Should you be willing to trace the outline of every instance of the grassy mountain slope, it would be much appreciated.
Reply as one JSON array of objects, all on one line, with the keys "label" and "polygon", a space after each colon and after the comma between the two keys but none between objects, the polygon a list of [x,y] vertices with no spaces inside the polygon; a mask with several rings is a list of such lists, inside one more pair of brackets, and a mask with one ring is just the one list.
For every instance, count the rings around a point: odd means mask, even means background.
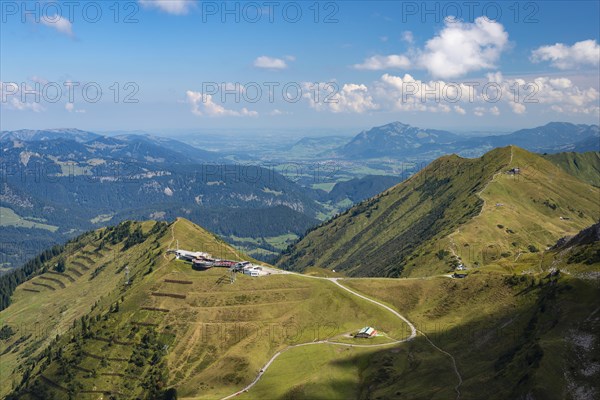
[{"label": "grassy mountain slope", "polygon": [[354,178],[350,180],[336,183],[326,197],[326,198],[334,203],[349,200],[353,203],[356,203],[371,197],[395,185],[403,179],[397,176],[373,175],[368,175],[361,178]]},{"label": "grassy mountain slope", "polygon": [[[551,399],[578,398],[596,398],[599,388],[596,380],[600,374],[595,367],[597,360],[590,350],[598,345],[597,300],[600,291],[593,280],[583,280],[560,274],[552,277],[545,272],[540,274],[515,276],[491,274],[474,274],[463,280],[437,279],[360,279],[347,281],[349,286],[369,295],[384,300],[406,315],[439,347],[453,355],[462,379],[460,387],[461,398],[518,399],[536,398]],[[451,360],[443,354],[432,349],[422,335],[398,352],[382,351],[372,356],[361,372],[361,398],[436,399],[456,398],[455,393],[447,389],[459,383],[451,368]]]},{"label": "grassy mountain slope", "polygon": [[[441,399],[456,398],[455,388],[460,392],[461,398],[518,399],[532,399],[596,398],[600,392],[596,349],[599,332],[597,321],[599,289],[596,281],[600,270],[600,224],[596,224],[572,237],[564,239],[546,253],[538,269],[530,271],[528,261],[514,263],[514,275],[488,269],[476,270],[466,279],[449,279],[445,277],[406,279],[369,278],[342,280],[343,284],[376,299],[382,300],[408,317],[422,333],[415,340],[391,349],[343,349],[328,347],[314,354],[317,349],[297,348],[281,356],[253,389],[239,398],[348,398]],[[460,378],[453,369],[449,354],[454,358]],[[327,374],[318,373],[327,369]]]},{"label": "grassy mountain slope", "polygon": [[[347,286],[387,302],[405,315],[437,345],[454,356],[463,381],[459,389],[463,398],[520,399],[540,398],[549,399],[578,398],[596,398],[600,392],[599,382],[600,371],[597,367],[597,341],[600,334],[598,322],[598,299],[600,295],[597,279],[600,273],[600,223],[596,223],[573,236],[562,239],[543,255],[539,267],[532,271],[527,262],[515,261],[513,275],[491,270],[477,270],[464,280],[451,280],[441,277],[421,279],[353,279],[345,282]],[[429,370],[450,362],[440,356],[434,364],[435,355],[421,337],[398,352],[383,352],[372,357],[361,372],[363,393],[367,385],[371,395],[387,398],[448,398],[447,387],[438,383],[457,381],[449,369],[439,369],[428,375]]]},{"label": "grassy mountain slope", "polygon": [[599,271],[593,267],[600,263],[600,222],[599,222],[583,230],[574,236],[562,238],[549,251],[545,253],[541,265],[546,268],[556,269],[577,277],[597,279],[599,275]]},{"label": "grassy mountain slope", "polygon": [[[43,264],[38,275],[17,287],[11,305],[0,313],[0,325],[7,335],[0,340],[2,397],[11,392],[19,398],[97,398],[101,395],[123,398],[160,398],[168,388],[174,388],[180,397],[212,399],[230,394],[251,382],[259,370],[274,353],[292,344],[309,342],[354,331],[369,323],[376,323],[378,328],[397,339],[407,334],[406,326],[394,319],[384,310],[335,287],[331,282],[286,274],[276,274],[260,278],[238,275],[236,283],[230,285],[228,271],[218,268],[202,272],[192,270],[189,264],[174,259],[166,250],[178,243],[180,248],[207,251],[218,257],[234,259],[249,259],[204,230],[184,219],[149,234],[155,222],[128,224],[128,232],[117,237],[104,228],[71,243],[72,248]],[[63,274],[45,270],[63,258],[66,269]],[[124,285],[125,266],[130,270],[131,284]],[[139,225],[143,239],[131,241],[135,231]]]},{"label": "grassy mountain slope", "polygon": [[[132,280],[140,279],[154,261],[149,258],[161,250],[156,247],[165,236],[166,224],[160,224],[143,244],[132,247],[125,252],[121,251],[127,240],[119,240],[114,230],[104,229],[81,236],[75,241],[69,242],[62,252],[42,265],[35,276],[18,287],[12,297],[12,304],[0,313],[0,326],[10,326],[15,334],[7,340],[3,340],[0,345],[2,357],[1,370],[1,384],[3,397],[19,381],[18,377],[35,364],[32,360],[44,352],[56,336],[66,334],[79,319],[89,314],[92,309],[101,309],[116,301],[124,288],[124,266],[129,265],[131,269],[130,275]],[[156,224],[149,222],[142,224],[134,224],[131,229],[141,228],[143,233],[149,233]],[[53,267],[61,262],[65,264],[64,272],[57,272]]]},{"label": "grassy mountain slope", "polygon": [[591,184],[600,188],[600,152],[595,151],[593,152],[586,152],[582,153],[570,152],[551,154],[544,155],[545,158],[562,168],[567,172],[581,180]]},{"label": "grassy mountain slope", "polygon": [[508,268],[521,257],[537,257],[538,253],[553,245],[560,237],[573,234],[597,221],[600,216],[599,198],[600,190],[575,178],[541,157],[514,147],[511,167],[521,167],[520,175],[498,174],[480,195],[485,202],[480,214],[462,226],[451,236],[440,242],[440,246],[447,246],[453,254],[457,254],[467,266],[499,265]]},{"label": "grassy mountain slope", "polygon": [[[206,399],[222,398],[248,385],[271,356],[289,346],[325,338],[348,342],[347,334],[369,324],[397,340],[407,336],[407,329],[381,308],[347,293],[328,281],[288,274],[275,274],[260,278],[241,276],[231,285],[226,271],[217,268],[199,273],[165,252],[177,243],[182,248],[207,251],[222,258],[248,259],[203,229],[181,218],[169,226],[152,222],[124,224],[90,233],[72,242],[39,267],[39,274],[17,287],[10,306],[0,313],[1,397],[28,399],[169,398]],[[600,264],[588,256],[598,243],[597,225],[559,243],[545,254],[534,271],[525,257],[513,263],[514,275],[491,268],[472,271],[466,280],[443,277],[407,279],[344,279],[341,284],[384,302],[408,317],[422,333],[413,341],[383,348],[346,347],[322,344],[291,348],[276,359],[256,386],[238,397],[243,399],[346,398],[455,399],[455,386],[463,398],[518,399],[533,398],[558,399],[585,395],[592,399],[598,394],[595,348],[598,335],[597,316],[598,287],[594,279],[600,270]],[[581,251],[585,254],[569,264],[569,273],[547,273]],[[130,270],[130,285],[123,284],[125,264]],[[47,270],[63,260],[65,272]],[[448,354],[454,357],[462,381],[461,385]],[[588,274],[575,274],[575,268],[585,268]]]},{"label": "grassy mountain slope", "polygon": [[[542,157],[513,146],[493,150],[478,159],[466,159],[455,156],[443,156],[406,181],[358,205],[310,232],[283,255],[278,262],[279,267],[301,270],[314,266],[340,271],[352,276],[374,276],[425,275],[447,272],[461,262],[473,267],[513,260],[521,253],[534,253],[550,245],[563,235],[574,233],[596,221],[600,214],[597,201],[600,191],[568,174]],[[517,175],[506,173],[517,166],[522,172]]]}]

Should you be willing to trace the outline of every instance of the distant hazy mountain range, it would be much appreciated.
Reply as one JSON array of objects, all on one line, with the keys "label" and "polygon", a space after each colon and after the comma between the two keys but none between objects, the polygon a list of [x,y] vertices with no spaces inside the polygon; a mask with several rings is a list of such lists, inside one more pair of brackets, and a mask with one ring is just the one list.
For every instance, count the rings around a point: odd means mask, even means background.
[{"label": "distant hazy mountain range", "polygon": [[[509,135],[468,138],[442,130],[422,129],[396,122],[360,133],[348,142],[342,137],[304,138],[291,147],[298,154],[318,158],[320,149],[348,165],[357,161],[384,158],[422,162],[417,165],[392,176],[372,175],[370,168],[360,169],[366,174],[348,175],[326,191],[312,186],[314,179],[299,184],[278,173],[276,169],[235,164],[227,154],[204,150],[176,140],[144,134],[121,134],[110,136],[74,129],[0,131],[0,214],[2,218],[0,271],[22,263],[38,251],[87,230],[129,219],[171,220],[182,215],[238,243],[263,243],[258,248],[273,256],[277,250],[263,238],[299,235],[328,216],[375,195],[400,182],[439,156],[450,153],[476,157],[493,147],[516,143],[531,151],[554,153],[558,151],[581,151],[599,148],[598,125],[577,125],[566,123],[551,123],[542,127],[517,131]],[[573,155],[551,159],[570,173],[594,185],[598,185],[597,154]]]},{"label": "distant hazy mountain range", "polygon": [[361,158],[365,159],[386,157],[397,158],[409,157],[414,158],[433,158],[445,154],[454,153],[470,156],[478,156],[493,148],[511,145],[515,145],[531,151],[553,153],[567,151],[600,151],[600,131],[598,125],[579,125],[563,122],[553,122],[543,126],[530,129],[523,129],[507,135],[500,135],[468,138],[446,131],[426,129],[422,129],[398,122],[392,123],[361,132],[348,143],[334,151],[337,156],[344,158]]},{"label": "distant hazy mountain range", "polygon": [[35,255],[37,251],[87,230],[126,219],[172,219],[181,214],[210,227],[219,234],[250,238],[257,238],[301,233],[318,222],[315,217],[324,210],[316,200],[318,192],[303,188],[272,169],[235,164],[221,154],[202,150],[175,140],[144,135],[103,136],[74,129],[57,130],[0,132],[1,153],[0,208],[2,219],[0,242],[7,244],[0,249],[0,267],[10,268]]},{"label": "distant hazy mountain range", "polygon": [[375,158],[385,156],[389,157],[408,156],[412,155],[416,152],[425,152],[432,151],[443,145],[455,142],[460,141],[461,137],[450,132],[438,130],[423,129],[398,122],[392,123],[361,132],[348,143],[339,150],[340,154],[347,157]]},{"label": "distant hazy mountain range", "polygon": [[51,130],[24,130],[0,132],[0,141],[2,145],[4,156],[12,149],[25,149],[34,159],[47,161],[51,157],[57,157],[63,161],[69,160],[82,161],[100,157],[140,162],[151,164],[178,164],[217,161],[223,158],[220,154],[199,149],[176,140],[148,135],[134,135],[104,136],[76,129],[55,129]]}]

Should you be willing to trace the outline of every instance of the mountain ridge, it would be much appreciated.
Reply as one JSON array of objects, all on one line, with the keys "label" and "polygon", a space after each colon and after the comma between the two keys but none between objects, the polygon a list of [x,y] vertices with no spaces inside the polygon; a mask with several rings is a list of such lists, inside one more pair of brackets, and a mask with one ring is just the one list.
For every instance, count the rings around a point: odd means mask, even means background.
[{"label": "mountain ridge", "polygon": [[403,156],[410,155],[410,151],[426,149],[459,140],[459,136],[447,131],[428,129],[423,129],[396,121],[388,124],[366,130],[358,134],[348,143],[339,150],[339,153],[346,157],[364,156],[366,151],[370,152],[368,158],[374,158],[385,155],[390,154],[397,156]]},{"label": "mountain ridge", "polygon": [[[347,144],[337,149],[337,154],[342,157],[352,158],[357,157],[364,159],[383,157],[393,157],[397,158],[408,157],[436,158],[442,154],[455,152],[471,156],[477,156],[493,148],[514,145],[536,152],[553,152],[572,151],[577,148],[596,151],[600,150],[600,129],[598,125],[575,124],[564,122],[551,122],[545,125],[532,128],[522,129],[506,135],[498,135],[480,136],[468,138],[446,131],[419,128],[398,122],[394,122],[360,132]],[[591,142],[595,142],[597,147],[590,149]]]},{"label": "mountain ridge", "polygon": [[313,230],[283,254],[277,263],[280,267],[302,270],[310,266],[317,266],[342,272],[354,276],[419,276],[450,271],[461,263],[467,263],[471,269],[483,264],[507,262],[518,253],[536,252],[559,238],[561,232],[579,230],[599,217],[600,211],[596,206],[599,189],[578,180],[539,156],[513,146],[492,150],[478,159],[466,159],[455,155],[441,157],[407,180],[368,200],[353,207],[346,212]]},{"label": "mountain ridge", "polygon": [[[327,348],[320,340],[339,336],[361,325],[366,318],[376,318],[387,333],[400,339],[409,335],[403,320],[389,319],[389,311],[336,287],[327,279],[311,279],[270,269],[262,263],[264,275],[260,278],[238,273],[234,284],[229,269],[215,267],[202,271],[193,269],[191,263],[176,259],[173,248],[206,252],[221,259],[256,262],[228,245],[212,234],[182,217],[170,224],[152,221],[128,222],[91,232],[70,243],[67,249],[55,252],[38,265],[38,273],[21,282],[12,295],[12,303],[0,313],[1,329],[0,350],[3,354],[0,395],[9,399],[36,397],[80,398],[89,394],[130,398],[173,399],[173,396],[223,398],[255,381],[258,372],[274,354],[296,344],[308,343]],[[43,329],[32,331],[33,321],[41,321]]]}]

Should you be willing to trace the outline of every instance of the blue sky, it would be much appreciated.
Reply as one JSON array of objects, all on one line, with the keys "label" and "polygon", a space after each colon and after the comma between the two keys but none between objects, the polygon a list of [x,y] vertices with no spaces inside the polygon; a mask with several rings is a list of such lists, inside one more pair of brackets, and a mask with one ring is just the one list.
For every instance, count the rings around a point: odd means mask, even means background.
[{"label": "blue sky", "polygon": [[[277,129],[282,128],[327,128],[357,130],[396,120],[424,127],[464,130],[508,130],[560,120],[582,123],[599,123],[599,1],[480,2],[430,2],[360,1],[326,2],[205,2],[170,0],[159,1],[83,2],[15,2],[2,0],[1,4],[0,78],[2,82],[1,129],[76,127],[91,130],[197,130],[219,128]],[[97,88],[102,89],[102,97],[93,103]]]}]

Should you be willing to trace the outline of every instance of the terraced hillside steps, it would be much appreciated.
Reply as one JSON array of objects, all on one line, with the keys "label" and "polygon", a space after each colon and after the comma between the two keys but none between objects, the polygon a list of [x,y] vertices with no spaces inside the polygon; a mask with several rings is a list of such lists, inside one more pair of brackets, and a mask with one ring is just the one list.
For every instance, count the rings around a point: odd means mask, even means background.
[{"label": "terraced hillside steps", "polygon": [[[379,329],[400,340],[410,334],[402,321],[389,318],[388,311],[341,290],[332,290],[331,282],[305,278],[300,276],[278,274],[257,278],[239,275],[235,284],[222,280],[223,270],[194,271],[189,264],[165,255],[165,250],[173,240],[178,240],[180,247],[198,251],[217,247],[225,258],[257,262],[232,249],[211,234],[185,220],[180,219],[161,233],[125,250],[119,250],[126,239],[124,226],[97,235],[84,249],[90,252],[108,238],[123,234],[123,241],[110,245],[119,252],[119,257],[110,258],[109,252],[72,284],[65,279],[66,288],[57,290],[62,298],[79,296],[88,305],[79,304],[81,312],[67,307],[68,313],[57,313],[63,306],[59,303],[55,314],[44,315],[34,307],[28,317],[40,319],[51,317],[61,329],[58,342],[46,344],[51,348],[60,347],[81,393],[95,388],[122,393],[127,397],[143,397],[152,389],[175,387],[182,397],[206,392],[211,398],[227,396],[232,387],[242,388],[255,378],[255,373],[273,354],[289,345],[330,339],[338,334],[359,329],[368,318],[376,320]],[[58,382],[62,379],[56,362],[45,363],[44,349],[40,348],[38,365],[23,386],[23,390],[33,389],[39,372]],[[32,301],[24,296],[33,294],[17,289],[15,301],[7,310],[7,315],[14,315],[11,309],[27,308]],[[121,269],[126,262],[130,270],[130,285],[125,285]],[[142,223],[144,236],[153,230],[153,222]],[[128,376],[139,376],[139,383],[127,386]],[[72,259],[80,259],[76,251],[64,261],[68,267]],[[135,231],[137,225],[130,225],[129,232]],[[50,332],[46,337],[55,338],[57,334]],[[89,292],[84,298],[78,295],[83,291]],[[170,371],[165,376],[159,371]],[[266,335],[257,340],[257,334]],[[41,298],[33,302],[48,301]]]}]

